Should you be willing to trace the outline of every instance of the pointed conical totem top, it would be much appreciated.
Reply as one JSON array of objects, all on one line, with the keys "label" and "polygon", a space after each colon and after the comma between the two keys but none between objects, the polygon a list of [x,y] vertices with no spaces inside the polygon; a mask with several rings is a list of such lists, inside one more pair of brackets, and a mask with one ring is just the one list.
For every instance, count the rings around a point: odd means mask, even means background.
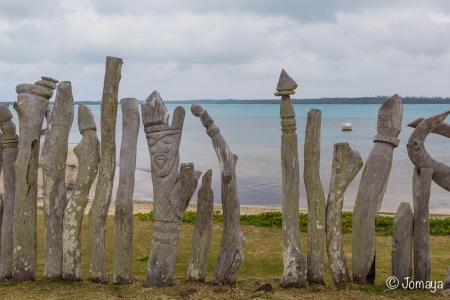
[{"label": "pointed conical totem top", "polygon": [[298,87],[297,83],[288,75],[284,69],[282,69],[279,79],[278,84],[276,90],[279,91],[275,93],[276,96],[280,96],[287,95],[295,94],[294,90]]}]

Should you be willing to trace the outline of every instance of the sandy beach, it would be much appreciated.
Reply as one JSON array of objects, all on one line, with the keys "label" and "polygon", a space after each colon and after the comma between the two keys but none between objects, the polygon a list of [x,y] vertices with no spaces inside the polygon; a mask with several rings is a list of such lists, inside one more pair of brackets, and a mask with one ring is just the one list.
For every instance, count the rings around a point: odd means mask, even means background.
[{"label": "sandy beach", "polygon": [[[72,149],[69,147],[66,168],[66,189],[69,198],[75,182],[78,169],[78,161]],[[267,206],[245,205],[240,205],[240,215],[260,214],[266,212],[281,212],[281,206]],[[143,199],[135,198],[133,201],[133,213],[147,213],[153,210],[153,206],[152,199]],[[44,206],[42,197],[43,191],[42,170],[39,165],[38,174],[38,206]],[[90,209],[95,192],[95,188],[97,183],[97,179],[95,179],[90,192],[89,201],[85,210],[85,214],[88,214]],[[115,215],[115,194],[114,191],[108,215]],[[191,211],[196,211],[197,207],[197,203],[191,202],[186,210]],[[449,217],[446,214],[433,213],[429,216],[438,218]],[[3,193],[3,172],[0,177],[0,193]],[[396,212],[381,212],[378,214],[383,215],[394,216]],[[219,203],[214,205],[214,210],[222,211],[222,207]],[[119,174],[119,167],[116,168],[115,183],[118,182]],[[300,209],[299,212],[307,213],[306,209]],[[193,195],[192,201],[195,201],[197,195]],[[343,210],[347,212],[351,210]],[[218,194],[216,197],[220,197]]]}]

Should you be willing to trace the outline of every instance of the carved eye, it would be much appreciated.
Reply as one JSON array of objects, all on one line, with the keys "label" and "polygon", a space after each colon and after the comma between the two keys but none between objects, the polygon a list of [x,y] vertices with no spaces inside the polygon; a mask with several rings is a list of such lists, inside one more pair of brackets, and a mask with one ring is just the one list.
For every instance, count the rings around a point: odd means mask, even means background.
[{"label": "carved eye", "polygon": [[161,139],[162,142],[166,144],[172,144],[174,142],[172,138],[164,137],[166,138]]},{"label": "carved eye", "polygon": [[151,147],[152,146],[157,142],[157,140],[152,138],[148,138],[148,143]]}]

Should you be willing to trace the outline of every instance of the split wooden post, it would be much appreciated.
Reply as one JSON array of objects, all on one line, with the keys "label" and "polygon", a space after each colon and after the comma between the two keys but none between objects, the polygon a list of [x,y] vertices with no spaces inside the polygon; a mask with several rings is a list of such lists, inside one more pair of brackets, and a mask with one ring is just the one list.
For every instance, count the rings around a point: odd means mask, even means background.
[{"label": "split wooden post", "polygon": [[429,217],[429,203],[431,183],[434,170],[429,168],[422,168],[420,170],[415,166],[413,174],[413,194],[414,216],[414,281],[421,281],[423,282],[430,281],[430,240]]},{"label": "split wooden post", "polygon": [[281,72],[275,96],[281,96],[280,108],[281,128],[282,132],[281,141],[281,158],[282,180],[282,215],[283,259],[284,269],[280,284],[284,288],[292,287],[303,288],[307,275],[307,263],[305,255],[301,251],[301,246],[299,220],[299,167],[295,112],[290,98],[297,86],[294,80],[283,69]]},{"label": "split wooden post", "polygon": [[201,187],[198,192],[197,205],[197,212],[194,225],[194,229],[192,241],[191,256],[188,268],[187,280],[199,282],[205,282],[209,251],[213,224],[214,200],[213,190],[211,189],[212,175],[212,170],[210,169],[203,175]]},{"label": "split wooden post", "polygon": [[143,286],[171,286],[173,282],[173,277],[183,215],[196,188],[201,171],[194,171],[194,163],[182,163],[178,172],[179,160],[179,150],[185,114],[184,108],[179,106],[175,109],[171,125],[169,125],[169,114],[158,92],[154,91],[142,105],[142,120],[146,134],[150,156],[154,196],[153,206],[154,220],[153,232],[149,258],[147,268],[147,276]]},{"label": "split wooden post", "polygon": [[18,115],[19,123],[19,149],[17,158],[14,166],[16,179],[14,207],[13,242],[13,279],[18,280],[36,280],[37,250],[37,173],[39,157],[40,139],[43,119],[50,99],[58,81],[52,78],[43,76],[42,79],[34,84],[19,84],[15,89],[18,94],[17,101],[14,105]]},{"label": "split wooden post", "polygon": [[408,278],[411,278],[412,272],[412,251],[413,229],[413,213],[409,203],[401,202],[394,218],[392,248],[392,276],[395,276],[399,281],[400,285],[407,284]]},{"label": "split wooden post", "polygon": [[444,290],[446,290],[450,289],[450,267],[447,274],[447,275],[445,279],[444,286]]},{"label": "split wooden post", "polygon": [[48,124],[45,139],[42,150],[41,161],[43,176],[43,187],[45,230],[44,240],[45,246],[45,254],[44,277],[48,279],[62,278],[63,252],[63,220],[64,210],[67,204],[67,197],[65,187],[65,175],[68,147],[68,139],[73,120],[74,112],[74,106],[71,83],[66,80],[58,84],[55,101],[55,105],[51,116],[52,122]]},{"label": "split wooden post", "polygon": [[347,188],[363,166],[363,162],[358,151],[352,150],[347,142],[334,144],[334,149],[330,187],[327,201],[326,212],[326,234],[328,259],[332,277],[335,284],[340,284],[350,282],[350,278],[345,257],[342,232],[342,210],[344,199],[344,195]]},{"label": "split wooden post", "polygon": [[133,197],[135,177],[137,142],[140,123],[140,118],[138,106],[138,102],[136,98],[125,98],[120,100],[122,112],[122,123],[123,121],[122,139],[120,153],[120,167],[119,182],[116,199],[114,237],[113,281],[114,284],[133,283],[132,267],[133,239]]},{"label": "split wooden post", "polygon": [[122,59],[108,56],[106,60],[103,94],[101,108],[101,156],[98,181],[92,206],[89,212],[89,224],[88,228],[89,234],[89,242],[88,247],[90,266],[90,276],[93,282],[100,283],[108,283],[108,276],[106,270],[105,236],[106,228],[106,220],[111,200],[113,184],[116,166],[116,150],[115,135],[118,100],[118,92],[121,75]]},{"label": "split wooden post", "polygon": [[312,109],[308,112],[305,132],[304,149],[304,173],[303,173],[307,197],[308,209],[308,229],[307,276],[309,284],[325,284],[324,250],[325,244],[325,214],[326,206],[324,193],[320,178],[320,141],[321,119],[321,111],[317,109]]},{"label": "split wooden post", "polygon": [[358,191],[353,213],[352,224],[352,259],[353,281],[360,284],[374,284],[375,274],[375,265],[376,237],[375,226],[376,216],[379,211],[387,185],[392,164],[393,154],[394,148],[398,146],[399,142],[397,138],[401,130],[401,126],[403,114],[403,107],[400,97],[396,94],[384,103],[380,108],[378,113],[377,128],[377,134],[374,138],[374,145],[365,164]]},{"label": "split wooden post", "polygon": [[244,259],[243,253],[242,249],[244,245],[245,239],[240,229],[240,204],[238,195],[236,171],[235,170],[238,157],[232,153],[225,140],[220,133],[220,129],[214,125],[214,121],[209,115],[198,103],[194,103],[191,107],[191,111],[193,115],[199,117],[203,125],[206,129],[206,133],[211,137],[212,143],[220,164],[221,180],[222,183],[221,194],[222,207],[224,216],[224,223],[223,232],[219,256],[212,280],[212,284],[233,284],[237,273]]},{"label": "split wooden post", "polygon": [[2,130],[3,134],[1,142],[3,149],[3,184],[4,188],[3,201],[3,218],[1,227],[0,250],[0,281],[12,278],[13,256],[13,223],[14,209],[15,187],[15,178],[16,178],[14,166],[18,153],[18,136],[16,133],[16,127],[12,119],[13,117],[7,105],[3,104],[0,104],[0,129]]},{"label": "split wooden post", "polygon": [[90,108],[81,103],[78,108],[78,126],[80,134],[82,134],[82,138],[80,142],[73,150],[78,160],[78,172],[72,193],[64,212],[64,219],[63,224],[64,228],[63,239],[63,278],[67,280],[78,281],[82,281],[81,244],[81,226],[91,187],[94,180],[97,175],[100,158],[100,143],[97,137],[95,120]]}]

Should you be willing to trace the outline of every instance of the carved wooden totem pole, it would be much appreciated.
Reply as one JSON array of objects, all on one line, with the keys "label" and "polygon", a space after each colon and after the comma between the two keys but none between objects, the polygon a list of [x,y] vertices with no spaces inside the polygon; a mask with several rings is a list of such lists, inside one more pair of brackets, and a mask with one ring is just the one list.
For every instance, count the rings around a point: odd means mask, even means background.
[{"label": "carved wooden totem pole", "polygon": [[16,133],[16,127],[12,120],[13,117],[7,105],[3,104],[0,104],[0,128],[3,133],[1,141],[3,149],[3,179],[4,183],[3,204],[3,217],[1,225],[0,240],[0,281],[12,278],[13,254],[13,221],[14,209],[15,187],[15,175],[14,166],[18,153],[18,136]]},{"label": "carved wooden totem pole", "polygon": [[375,274],[375,261],[376,239],[375,226],[376,216],[379,211],[387,185],[392,163],[394,148],[398,146],[399,142],[397,138],[401,130],[401,126],[403,114],[403,107],[400,97],[396,94],[384,103],[379,110],[378,114],[377,129],[377,134],[374,138],[374,145],[365,164],[359,187],[355,204],[352,222],[352,260],[353,282],[363,284],[374,284]]},{"label": "carved wooden totem pole", "polygon": [[78,125],[80,134],[82,134],[82,140],[73,150],[78,160],[78,172],[72,193],[64,212],[64,219],[63,223],[64,227],[63,240],[63,263],[62,270],[64,279],[74,281],[81,281],[82,277],[81,250],[81,226],[91,187],[94,180],[97,175],[99,160],[100,162],[100,144],[96,132],[96,126],[94,117],[90,108],[80,103],[78,110]]},{"label": "carved wooden totem pole", "polygon": [[326,235],[328,259],[332,277],[335,284],[350,282],[350,278],[345,257],[342,230],[342,210],[344,199],[344,195],[347,188],[363,166],[363,162],[358,151],[351,149],[348,143],[338,143],[334,145],[334,149],[330,187],[327,201],[326,212]]},{"label": "carved wooden totem pole", "polygon": [[68,139],[73,120],[74,108],[71,83],[66,80],[58,84],[55,101],[55,106],[47,120],[51,120],[48,124],[45,139],[42,150],[41,160],[43,175],[43,187],[45,230],[45,254],[44,277],[49,279],[58,278],[62,278],[63,246],[63,220],[64,210],[67,204],[67,198],[65,184],[65,176],[68,146]]},{"label": "carved wooden totem pole", "polygon": [[17,101],[14,106],[18,114],[19,122],[19,149],[17,159],[14,165],[16,178],[14,208],[13,255],[13,279],[20,280],[36,280],[37,248],[37,234],[36,230],[37,218],[37,173],[39,157],[40,138],[42,126],[42,122],[50,99],[58,81],[52,78],[42,76],[42,79],[34,84],[20,84],[15,88],[18,94]]},{"label": "carved wooden totem pole", "polygon": [[284,271],[280,284],[283,287],[303,287],[307,276],[307,263],[305,255],[301,252],[299,218],[299,167],[295,112],[290,98],[297,86],[294,80],[283,69],[281,72],[275,96],[282,96],[280,104],[280,113],[282,134],[281,139],[282,186],[282,190],[283,252]]},{"label": "carved wooden totem pole", "polygon": [[173,284],[173,276],[182,220],[183,215],[196,188],[201,172],[194,170],[194,163],[182,163],[179,170],[179,150],[185,114],[185,109],[179,106],[175,109],[171,125],[169,125],[169,114],[158,92],[154,91],[142,105],[142,120],[147,139],[150,156],[154,196],[153,206],[154,222],[152,239],[147,269],[147,276],[143,286],[169,286]]},{"label": "carved wooden totem pole", "polygon": [[220,133],[220,129],[214,125],[214,121],[204,109],[199,104],[195,103],[191,106],[191,111],[194,116],[199,117],[203,126],[206,127],[206,133],[211,137],[212,143],[220,164],[221,180],[222,184],[221,191],[221,198],[224,217],[224,225],[221,246],[218,259],[212,280],[212,284],[230,284],[234,283],[236,275],[244,259],[244,257],[242,249],[244,245],[245,239],[240,229],[240,204],[238,195],[236,171],[235,170],[238,157],[232,153],[223,137]]},{"label": "carved wooden totem pole", "polygon": [[108,276],[106,270],[105,236],[106,228],[106,220],[111,200],[113,184],[116,166],[116,150],[115,135],[118,101],[118,92],[121,75],[122,59],[113,57],[107,57],[106,62],[103,93],[102,97],[101,112],[101,158],[97,185],[93,202],[89,214],[89,242],[88,246],[90,265],[90,275],[93,282],[104,283],[108,283]]},{"label": "carved wooden totem pole", "polygon": [[392,245],[392,276],[395,276],[399,280],[400,284],[407,284],[407,277],[411,278],[412,272],[412,251],[413,229],[413,213],[409,203],[401,202],[394,218]]},{"label": "carved wooden totem pole", "polygon": [[426,138],[429,133],[434,133],[450,137],[450,125],[443,122],[450,113],[450,111],[445,111],[425,119],[421,118],[413,121],[408,126],[417,128],[412,133],[408,141],[407,146],[408,155],[412,163],[415,165],[413,179],[414,221],[414,280],[426,281],[430,281],[430,248],[429,225],[429,200],[430,196],[431,180],[435,181],[437,184],[448,191],[450,191],[450,167],[433,159],[426,150],[424,143]]}]

